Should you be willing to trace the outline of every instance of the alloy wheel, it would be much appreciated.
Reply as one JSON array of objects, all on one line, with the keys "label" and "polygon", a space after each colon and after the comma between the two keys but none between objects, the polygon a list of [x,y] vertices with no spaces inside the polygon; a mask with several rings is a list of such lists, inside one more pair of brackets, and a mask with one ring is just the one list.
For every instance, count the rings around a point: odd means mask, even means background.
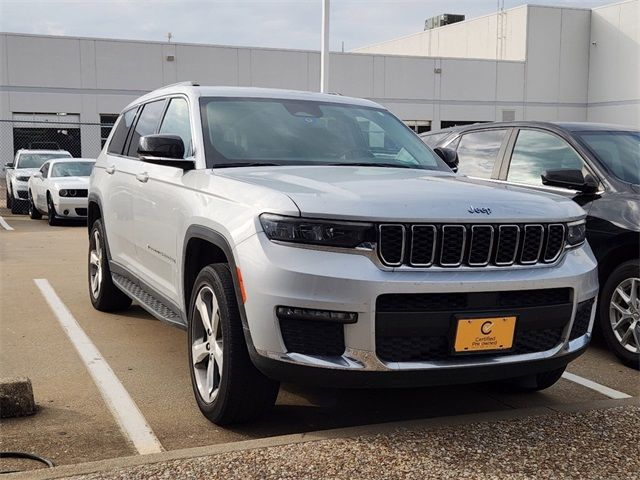
[{"label": "alloy wheel", "polygon": [[640,278],[631,277],[625,279],[617,286],[612,295],[609,307],[609,317],[612,329],[615,337],[622,347],[633,353],[640,353]]},{"label": "alloy wheel", "polygon": [[102,284],[103,272],[102,266],[103,258],[103,250],[99,232],[96,228],[93,233],[93,247],[90,253],[89,263],[90,279],[91,292],[94,298],[98,298]]},{"label": "alloy wheel", "polygon": [[207,403],[213,402],[217,397],[223,370],[223,339],[219,305],[212,289],[205,285],[198,292],[195,303],[195,312],[192,326],[193,330],[192,341],[192,366],[197,387],[202,400]]}]

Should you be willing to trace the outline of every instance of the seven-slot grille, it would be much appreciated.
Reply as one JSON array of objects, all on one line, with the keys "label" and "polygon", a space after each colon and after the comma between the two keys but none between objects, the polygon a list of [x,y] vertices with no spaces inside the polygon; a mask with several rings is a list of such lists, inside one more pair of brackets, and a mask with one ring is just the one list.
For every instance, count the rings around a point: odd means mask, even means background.
[{"label": "seven-slot grille", "polygon": [[540,263],[552,263],[559,257],[565,247],[565,225],[560,223],[551,224],[436,224],[382,224],[378,226],[378,254],[383,264],[390,266],[428,267],[433,265],[444,267],[456,267],[463,266],[480,267],[489,265],[508,266],[516,264],[529,265]]}]

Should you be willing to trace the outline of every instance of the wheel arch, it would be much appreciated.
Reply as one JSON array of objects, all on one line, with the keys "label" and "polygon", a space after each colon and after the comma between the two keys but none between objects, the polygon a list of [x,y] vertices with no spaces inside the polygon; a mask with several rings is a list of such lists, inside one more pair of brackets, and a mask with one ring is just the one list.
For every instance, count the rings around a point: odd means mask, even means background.
[{"label": "wheel arch", "polygon": [[629,232],[612,239],[611,244],[615,246],[608,250],[604,256],[599,261],[599,278],[601,286],[606,282],[607,278],[618,266],[627,261],[640,258],[640,236],[634,232]]}]

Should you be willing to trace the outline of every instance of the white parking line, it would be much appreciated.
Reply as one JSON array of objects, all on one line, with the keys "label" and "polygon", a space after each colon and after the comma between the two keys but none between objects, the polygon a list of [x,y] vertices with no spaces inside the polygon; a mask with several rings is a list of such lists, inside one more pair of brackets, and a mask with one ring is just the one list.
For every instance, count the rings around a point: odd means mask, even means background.
[{"label": "white parking line", "polygon": [[163,448],[135,403],[101,354],[67,308],[46,279],[34,279],[34,281],[57,318],[63,329],[79,354],[125,436],[129,439],[140,454],[148,454],[162,452]]},{"label": "white parking line", "polygon": [[571,373],[565,371],[562,376],[564,378],[571,381],[598,392],[610,398],[615,399],[631,398],[631,395],[618,391],[590,380]]},{"label": "white parking line", "polygon": [[5,230],[12,231],[14,230],[14,228],[10,226],[2,216],[0,216],[0,224]]}]

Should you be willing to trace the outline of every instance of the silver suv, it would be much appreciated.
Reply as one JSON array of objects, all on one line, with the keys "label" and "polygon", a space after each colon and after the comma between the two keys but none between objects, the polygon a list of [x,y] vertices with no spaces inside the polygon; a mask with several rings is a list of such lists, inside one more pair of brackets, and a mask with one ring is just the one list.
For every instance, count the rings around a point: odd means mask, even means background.
[{"label": "silver suv", "polygon": [[585,350],[590,338],[598,286],[596,262],[585,239],[584,210],[561,196],[533,194],[517,187],[492,184],[453,173],[456,153],[443,149],[435,153],[387,110],[372,101],[313,93],[247,88],[202,87],[189,83],[162,88],[138,99],[123,111],[92,172],[89,199],[89,295],[95,308],[108,312],[128,307],[133,299],[158,318],[188,330],[189,364],[195,397],[203,414],[218,425],[254,419],[274,404],[280,380],[336,387],[410,386],[508,379],[519,388],[538,391],[558,381],[567,364]]}]

